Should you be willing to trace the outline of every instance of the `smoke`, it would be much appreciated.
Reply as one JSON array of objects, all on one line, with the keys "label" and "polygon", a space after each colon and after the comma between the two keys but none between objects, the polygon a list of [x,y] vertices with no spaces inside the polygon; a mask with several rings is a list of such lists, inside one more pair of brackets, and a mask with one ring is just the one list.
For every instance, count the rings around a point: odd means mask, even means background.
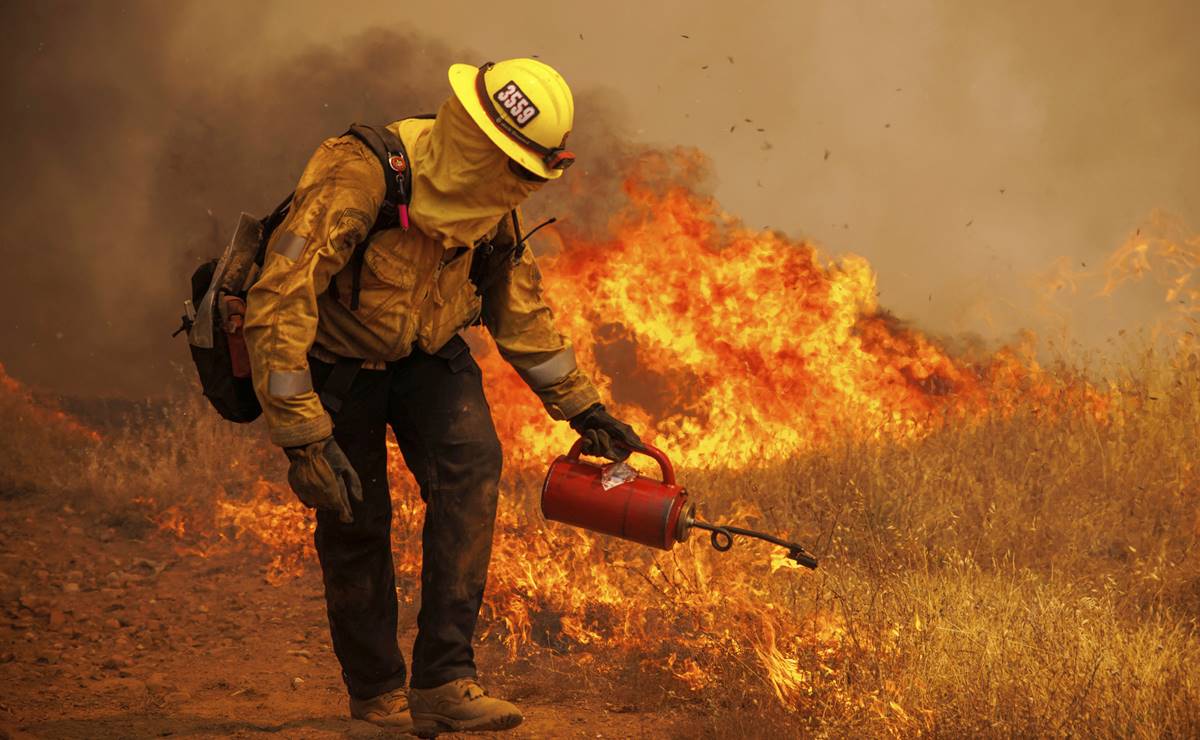
[{"label": "smoke", "polygon": [[[2,358],[15,375],[76,394],[155,395],[177,381],[187,356],[184,339],[170,340],[192,268],[221,252],[240,211],[265,214],[293,187],[310,153],[323,138],[343,132],[352,121],[388,122],[404,115],[435,111],[449,91],[445,75],[450,63],[478,57],[410,30],[366,30],[332,43],[314,43],[293,54],[266,50],[233,66],[229,55],[243,56],[271,15],[265,7],[210,20],[205,48],[190,52],[211,55],[212,65],[197,65],[180,56],[180,39],[196,7],[149,2],[116,12],[107,4],[47,3],[3,6],[3,118],[9,125],[4,169],[0,174],[0,216],[4,225],[0,297]],[[615,124],[577,146],[584,159],[603,146],[609,154],[575,175],[572,190],[593,192],[585,208],[576,208],[576,228],[595,228],[600,222],[598,202],[616,198],[617,160],[630,148],[618,142]],[[597,121],[611,118],[603,94],[595,103],[586,91],[576,96],[579,113]],[[550,196],[541,206],[562,208],[564,195]]]},{"label": "smoke", "polygon": [[[176,381],[187,360],[183,339],[169,340],[192,267],[219,251],[241,210],[262,214],[290,189],[316,143],[354,121],[379,122],[434,109],[448,92],[444,70],[450,63],[536,54],[559,67],[577,90],[577,125],[571,141],[581,162],[565,179],[540,193],[532,210],[570,217],[571,229],[601,230],[620,196],[618,176],[628,156],[650,147],[694,146],[712,156],[713,168],[683,173],[751,224],[811,236],[834,252],[858,251],[877,267],[882,304],[930,329],[997,336],[1048,321],[1036,311],[1027,279],[1064,255],[1074,264],[1101,260],[1156,206],[1200,223],[1200,183],[1188,165],[1200,160],[1200,48],[1190,36],[1200,20],[1200,6],[1181,0],[1144,4],[1005,3],[990,6],[928,1],[895,6],[854,3],[751,3],[721,8],[669,3],[636,5],[637,23],[609,5],[554,11],[519,2],[459,8],[364,2],[351,12],[331,6],[288,3],[51,2],[0,4],[0,112],[6,128],[0,186],[0,358],[14,375],[40,386],[81,394],[155,395]],[[1075,324],[1105,331],[1144,313],[1114,309],[1074,315]]]}]

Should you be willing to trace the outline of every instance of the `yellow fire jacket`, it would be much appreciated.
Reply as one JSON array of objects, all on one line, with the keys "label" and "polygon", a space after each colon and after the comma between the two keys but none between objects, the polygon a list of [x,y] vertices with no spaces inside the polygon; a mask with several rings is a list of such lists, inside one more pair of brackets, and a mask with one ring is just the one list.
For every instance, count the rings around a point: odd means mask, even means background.
[{"label": "yellow fire jacket", "polygon": [[[372,235],[364,254],[358,310],[350,310],[353,267],[347,268],[355,246],[366,237],[386,193],[380,164],[368,147],[349,135],[322,142],[302,174],[289,215],[272,235],[261,275],[248,293],[245,332],[256,390],[274,443],[286,447],[307,444],[332,434],[332,422],[312,388],[307,356],[331,362],[339,356],[361,358],[372,368],[407,356],[415,346],[431,354],[481,316],[502,354],[540,398],[552,418],[566,420],[600,400],[595,387],[577,367],[570,341],[556,331],[551,312],[542,299],[540,273],[529,248],[508,275],[479,296],[468,275],[474,246],[490,239],[498,246],[515,242],[509,213],[535,186],[508,172],[504,155],[480,132],[454,97],[441,108],[436,121],[408,119],[388,126],[405,144],[413,170],[411,227],[385,229]],[[337,282],[336,300],[327,291],[331,280]]]}]

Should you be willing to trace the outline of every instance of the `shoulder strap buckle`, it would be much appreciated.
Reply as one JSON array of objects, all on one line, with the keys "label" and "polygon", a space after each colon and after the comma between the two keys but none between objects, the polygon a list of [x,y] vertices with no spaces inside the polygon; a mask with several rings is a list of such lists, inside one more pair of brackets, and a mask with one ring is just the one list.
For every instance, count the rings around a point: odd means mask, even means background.
[{"label": "shoulder strap buckle", "polygon": [[402,229],[409,229],[408,207],[411,197],[411,166],[402,140],[386,127],[378,127],[354,123],[346,133],[352,135],[366,145],[375,155],[380,164],[384,176],[386,191],[384,201],[372,231],[398,224]]}]

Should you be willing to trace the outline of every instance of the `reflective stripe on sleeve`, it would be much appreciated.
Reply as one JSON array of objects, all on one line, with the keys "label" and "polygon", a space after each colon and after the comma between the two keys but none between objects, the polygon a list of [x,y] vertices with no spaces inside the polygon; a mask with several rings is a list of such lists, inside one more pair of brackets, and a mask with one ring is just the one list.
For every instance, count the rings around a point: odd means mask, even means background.
[{"label": "reflective stripe on sleeve", "polygon": [[294,261],[298,259],[302,252],[307,242],[306,238],[290,231],[282,234],[276,242],[273,251]]},{"label": "reflective stripe on sleeve", "polygon": [[270,396],[278,398],[290,398],[313,390],[311,375],[307,369],[302,371],[270,371],[268,378],[268,392]]},{"label": "reflective stripe on sleeve", "polygon": [[517,369],[518,373],[531,389],[536,390],[547,388],[561,381],[577,369],[575,353],[571,347],[557,353],[541,363],[531,368],[525,369]]}]

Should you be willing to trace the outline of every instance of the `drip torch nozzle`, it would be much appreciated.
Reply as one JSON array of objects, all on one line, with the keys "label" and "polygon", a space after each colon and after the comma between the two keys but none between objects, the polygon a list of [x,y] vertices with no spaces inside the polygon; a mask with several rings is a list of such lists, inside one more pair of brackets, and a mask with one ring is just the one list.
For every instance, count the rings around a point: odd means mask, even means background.
[{"label": "drip torch nozzle", "polygon": [[761,532],[725,525],[715,525],[697,520],[693,517],[689,516],[687,523],[689,527],[693,527],[709,531],[711,544],[718,551],[723,552],[727,551],[732,547],[734,534],[760,539],[788,549],[787,557],[802,566],[812,569],[816,569],[818,565],[817,559],[806,551],[800,544],[792,542]]}]

